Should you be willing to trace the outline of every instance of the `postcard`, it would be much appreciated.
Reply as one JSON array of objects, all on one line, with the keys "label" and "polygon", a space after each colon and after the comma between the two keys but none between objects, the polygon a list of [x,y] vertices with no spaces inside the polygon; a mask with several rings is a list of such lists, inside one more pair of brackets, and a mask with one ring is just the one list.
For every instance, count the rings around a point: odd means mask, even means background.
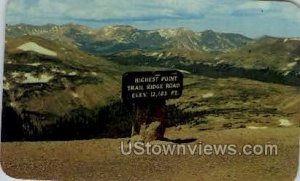
[{"label": "postcard", "polygon": [[209,180],[296,180],[299,161],[300,105],[300,11],[297,0],[288,2],[245,0],[151,0],[147,1],[131,0],[91,0],[87,1],[73,0],[10,0],[7,6],[5,22],[3,93],[2,99],[1,168],[11,178],[39,180]]}]

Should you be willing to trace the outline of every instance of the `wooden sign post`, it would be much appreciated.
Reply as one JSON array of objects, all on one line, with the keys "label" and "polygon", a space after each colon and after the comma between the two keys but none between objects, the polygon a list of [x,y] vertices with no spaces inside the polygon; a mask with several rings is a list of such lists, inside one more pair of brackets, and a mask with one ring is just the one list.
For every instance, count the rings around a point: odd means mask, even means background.
[{"label": "wooden sign post", "polygon": [[157,71],[153,72],[128,72],[123,75],[122,84],[122,98],[126,105],[131,106],[135,114],[136,120],[133,124],[131,137],[139,133],[144,141],[150,141],[160,139],[162,139],[164,135],[167,120],[166,115],[166,99],[173,99],[178,98],[182,95],[183,85],[183,75],[178,71]]}]

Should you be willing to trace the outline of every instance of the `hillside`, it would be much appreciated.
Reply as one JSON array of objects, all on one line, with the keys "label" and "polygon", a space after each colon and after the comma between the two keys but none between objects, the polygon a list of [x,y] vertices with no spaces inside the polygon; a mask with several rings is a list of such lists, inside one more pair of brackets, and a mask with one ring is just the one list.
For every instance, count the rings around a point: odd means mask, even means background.
[{"label": "hillside", "polygon": [[[66,105],[62,105],[61,97],[67,102],[73,101],[75,105],[83,105],[88,107],[92,107],[103,98],[117,93],[115,91],[119,85],[118,80],[122,70],[117,69],[116,65],[102,58],[89,55],[76,49],[38,37],[27,36],[20,38],[8,39],[6,46],[5,69],[5,91],[14,92],[13,100],[27,100],[26,108],[31,111],[50,111],[50,109],[57,109],[54,113],[64,113],[71,108]],[[97,92],[104,88],[102,91],[107,92],[108,95],[102,95],[105,97],[100,97],[86,92],[86,86],[89,87],[88,91],[93,91]],[[58,97],[55,99],[46,99],[54,95]],[[24,107],[16,103],[15,107]],[[53,101],[51,106],[48,101]],[[85,96],[95,97],[92,99]],[[48,52],[53,52],[50,56]]]},{"label": "hillside", "polygon": [[[63,129],[60,124],[70,125],[75,123],[69,123],[64,120],[74,121],[80,112],[86,114],[93,110],[98,110],[115,103],[113,101],[120,101],[120,91],[121,77],[124,72],[135,70],[146,70],[148,68],[131,66],[120,66],[101,57],[96,57],[64,44],[35,36],[25,36],[17,38],[7,38],[6,45],[4,81],[4,117],[4,124],[7,124],[13,132],[8,132],[4,131],[2,139],[16,139],[13,134],[18,131],[20,125],[24,134],[22,139],[34,139],[39,134],[43,135],[45,131],[50,134],[54,134],[53,129]],[[77,126],[79,128],[87,123],[85,122],[79,122]],[[68,139],[73,138],[72,134],[70,133]]]},{"label": "hillside", "polygon": [[291,72],[300,72],[300,39],[294,38],[280,38],[268,37],[264,37],[257,40],[256,43],[243,47],[239,50],[228,52],[220,56],[219,59],[228,60],[229,63],[236,64],[237,66],[241,66],[247,68],[268,68],[283,72],[287,74]]},{"label": "hillside", "polygon": [[107,57],[113,61],[121,64],[132,65],[136,64],[140,65],[161,66],[170,67],[187,70],[194,73],[211,77],[237,77],[246,78],[268,82],[269,82],[300,86],[300,43],[299,39],[293,38],[285,38],[263,37],[247,45],[242,46],[237,49],[221,53],[190,50],[184,48],[175,50],[147,51],[139,49],[135,49],[116,53]]},{"label": "hillside", "polygon": [[213,32],[212,30],[201,32],[194,32],[184,28],[172,29],[142,30],[126,25],[116,25],[103,27],[99,29],[95,29],[75,24],[68,24],[59,26],[50,24],[42,26],[37,26],[22,24],[10,25],[6,28],[6,35],[13,37],[18,37],[26,35],[30,35],[41,36],[51,40],[55,40],[71,44],[76,46],[82,50],[99,55],[103,54],[107,55],[126,50],[134,49],[136,48],[146,50],[181,49],[194,50],[208,52],[224,52],[244,46],[252,42],[251,39],[239,34],[221,33]]}]

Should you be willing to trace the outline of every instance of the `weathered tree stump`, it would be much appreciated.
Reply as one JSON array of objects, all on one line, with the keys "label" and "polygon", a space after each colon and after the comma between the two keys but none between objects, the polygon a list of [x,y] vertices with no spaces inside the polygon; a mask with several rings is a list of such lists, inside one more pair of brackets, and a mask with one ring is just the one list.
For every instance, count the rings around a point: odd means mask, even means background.
[{"label": "weathered tree stump", "polygon": [[140,135],[142,140],[146,142],[163,139],[166,126],[166,122],[165,100],[161,100],[163,101],[152,102],[145,104],[136,104],[134,107],[134,111],[136,115],[136,119],[134,123],[133,122],[132,132],[131,136]]}]

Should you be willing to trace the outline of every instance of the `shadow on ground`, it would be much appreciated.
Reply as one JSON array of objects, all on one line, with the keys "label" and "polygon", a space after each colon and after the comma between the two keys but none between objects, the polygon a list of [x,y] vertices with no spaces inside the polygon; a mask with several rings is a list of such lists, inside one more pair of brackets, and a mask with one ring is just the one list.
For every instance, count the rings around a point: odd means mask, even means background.
[{"label": "shadow on ground", "polygon": [[196,141],[198,139],[194,138],[180,139],[172,139],[164,138],[160,141],[172,142],[173,143],[179,144],[192,143]]}]

